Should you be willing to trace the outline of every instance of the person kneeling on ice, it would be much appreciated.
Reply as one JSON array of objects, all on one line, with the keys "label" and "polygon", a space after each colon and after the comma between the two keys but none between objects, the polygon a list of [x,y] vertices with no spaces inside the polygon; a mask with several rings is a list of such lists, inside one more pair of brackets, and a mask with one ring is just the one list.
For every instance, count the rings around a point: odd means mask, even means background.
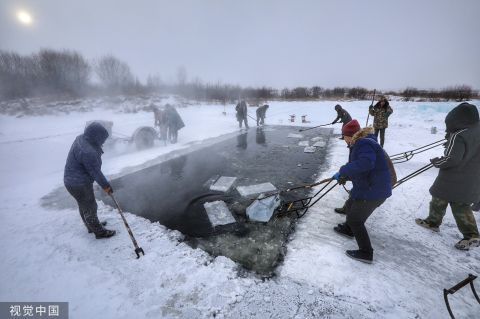
[{"label": "person kneeling on ice", "polygon": [[107,194],[113,194],[113,189],[101,171],[102,162],[100,157],[103,153],[102,146],[109,135],[107,130],[99,123],[93,122],[85,128],[84,134],[77,136],[70,149],[67,159],[64,172],[64,184],[68,192],[74,197],[78,204],[80,215],[89,233],[93,232],[97,239],[110,237],[115,235],[115,231],[103,228],[107,223],[100,223],[97,216],[97,205],[93,189],[93,182],[96,181],[103,189]]},{"label": "person kneeling on ice", "polygon": [[359,249],[346,251],[347,256],[363,262],[370,263],[373,261],[373,250],[368,233],[365,227],[365,223],[374,210],[384,203],[386,199],[392,195],[391,175],[386,156],[384,151],[377,141],[373,129],[369,127],[361,129],[357,120],[352,120],[342,128],[342,133],[345,141],[349,146],[351,150],[348,163],[340,168],[340,170],[332,177],[342,185],[348,180],[352,181],[353,186],[345,209],[346,215],[346,223],[333,227],[336,232],[347,237],[356,239]]},{"label": "person kneeling on ice", "polygon": [[431,198],[429,216],[425,219],[415,219],[416,223],[421,226],[438,232],[449,203],[458,228],[464,238],[454,245],[457,249],[464,250],[480,246],[479,231],[472,210],[472,203],[477,203],[480,199],[480,128],[479,113],[476,106],[468,103],[461,103],[446,115],[445,121],[447,134],[449,137],[443,157],[431,159],[431,163],[439,170],[438,176],[430,189]]}]

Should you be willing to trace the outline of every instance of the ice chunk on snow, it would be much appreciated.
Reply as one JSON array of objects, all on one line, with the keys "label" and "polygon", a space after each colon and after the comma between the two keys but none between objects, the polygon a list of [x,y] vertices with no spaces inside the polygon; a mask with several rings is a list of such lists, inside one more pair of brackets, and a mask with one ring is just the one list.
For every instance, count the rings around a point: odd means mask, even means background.
[{"label": "ice chunk on snow", "polygon": [[300,146],[309,146],[309,141],[308,140],[306,141],[301,141],[297,144]]},{"label": "ice chunk on snow", "polygon": [[235,177],[233,177],[221,176],[214,184],[210,186],[210,190],[226,192],[229,190],[237,178]]},{"label": "ice chunk on snow", "polygon": [[303,138],[303,135],[301,134],[289,133],[287,137],[290,138]]},{"label": "ice chunk on snow", "polygon": [[318,141],[312,145],[315,147],[324,147],[326,146],[326,142],[322,141]]},{"label": "ice chunk on snow", "polygon": [[232,215],[225,202],[221,201],[210,202],[204,203],[204,207],[207,213],[209,219],[212,225],[213,226],[224,225],[234,223],[236,222],[235,218]]},{"label": "ice chunk on snow", "polygon": [[304,148],[304,153],[315,153],[316,149],[316,147],[312,146],[308,146]]},{"label": "ice chunk on snow", "polygon": [[310,139],[312,140],[310,141],[315,142],[323,140],[323,137],[319,136],[318,137],[314,137]]},{"label": "ice chunk on snow", "polygon": [[269,182],[267,183],[258,184],[246,186],[239,186],[238,185],[237,190],[241,195],[245,197],[246,196],[263,193],[267,192],[271,192],[276,190],[275,186]]}]

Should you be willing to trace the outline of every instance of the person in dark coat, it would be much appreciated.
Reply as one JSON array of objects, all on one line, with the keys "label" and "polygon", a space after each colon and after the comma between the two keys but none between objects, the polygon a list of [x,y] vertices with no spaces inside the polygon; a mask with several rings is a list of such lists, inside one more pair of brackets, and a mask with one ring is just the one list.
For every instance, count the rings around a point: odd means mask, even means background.
[{"label": "person in dark coat", "polygon": [[[352,119],[349,113],[344,109],[343,109],[341,105],[338,104],[334,106],[337,113],[337,116],[335,120],[331,123],[332,125],[337,123],[339,120],[342,124],[342,128],[348,123],[352,120]],[[338,139],[343,139],[343,134],[342,136]]]},{"label": "person in dark coat", "polygon": [[266,117],[266,112],[269,107],[270,106],[266,104],[262,106],[261,106],[256,109],[256,116],[257,126],[259,126],[259,124],[264,125],[264,121]]},{"label": "person in dark coat", "polygon": [[174,144],[177,143],[178,137],[178,132],[181,128],[185,127],[185,125],[182,119],[177,111],[172,105],[168,104],[167,104],[165,108],[168,130],[168,135],[170,142]]},{"label": "person in dark coat", "polygon": [[353,185],[345,210],[347,216],[346,223],[337,225],[334,229],[339,234],[356,239],[359,249],[346,251],[347,256],[363,262],[370,263],[373,261],[373,250],[368,233],[365,227],[365,223],[374,210],[383,204],[387,198],[392,195],[391,175],[385,153],[381,146],[377,143],[376,136],[371,128],[360,129],[359,121],[353,120],[343,127],[342,131],[345,141],[349,146],[351,150],[348,163],[340,168],[340,170],[333,176],[340,184],[344,184],[349,179]]},{"label": "person in dark coat", "polygon": [[335,104],[335,111],[337,112],[337,116],[333,122],[330,124],[335,124],[340,121],[342,123],[342,127],[344,126],[352,120],[352,118],[348,112],[344,109],[343,109],[341,105],[337,104],[336,106]]},{"label": "person in dark coat", "polygon": [[369,114],[374,116],[374,121],[373,126],[375,130],[375,134],[377,138],[380,134],[380,144],[383,148],[385,140],[385,131],[388,126],[388,119],[393,112],[393,110],[385,96],[381,96],[379,101],[373,106],[372,104],[369,108]]},{"label": "person in dark coat", "polygon": [[162,140],[166,146],[168,128],[167,115],[165,110],[157,108],[158,107],[153,106],[154,116],[154,126],[157,127],[158,125],[160,134],[159,133],[160,140]]},{"label": "person in dark coat", "polygon": [[97,216],[97,206],[93,189],[93,182],[96,181],[106,193],[111,194],[113,193],[112,187],[105,177],[101,170],[102,161],[101,157],[103,153],[102,146],[109,135],[107,130],[100,123],[94,122],[85,128],[84,134],[78,136],[73,143],[68,154],[64,172],[64,184],[67,190],[75,199],[79,207],[80,215],[89,233],[93,232],[97,239],[110,237],[114,235],[116,231],[104,229],[105,223],[100,223]]},{"label": "person in dark coat", "polygon": [[449,137],[443,157],[431,159],[431,163],[440,170],[438,175],[430,189],[431,198],[429,216],[425,219],[416,219],[417,224],[434,231],[438,231],[449,204],[458,228],[464,237],[454,246],[458,249],[463,250],[480,246],[480,237],[475,218],[472,212],[472,204],[480,201],[480,128],[479,113],[476,106],[468,103],[461,103],[447,114],[445,121],[447,133]]},{"label": "person in dark coat", "polygon": [[245,101],[243,100],[237,104],[235,109],[236,111],[236,116],[237,120],[239,123],[239,127],[242,128],[242,122],[246,123],[245,124],[245,128],[247,129],[249,128],[248,124],[248,120],[247,118],[248,114],[247,105]]}]

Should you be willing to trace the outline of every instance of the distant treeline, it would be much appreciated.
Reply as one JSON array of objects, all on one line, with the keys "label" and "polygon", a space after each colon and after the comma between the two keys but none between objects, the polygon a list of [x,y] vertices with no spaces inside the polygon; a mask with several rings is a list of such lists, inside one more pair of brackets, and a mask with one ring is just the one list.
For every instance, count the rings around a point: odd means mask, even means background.
[{"label": "distant treeline", "polygon": [[[134,76],[128,64],[111,55],[104,56],[94,60],[88,60],[77,51],[44,49],[29,55],[22,55],[12,52],[0,51],[0,100],[49,96],[78,97],[97,95],[114,95],[121,94],[130,95],[156,93],[177,94],[194,100],[207,101],[234,102],[239,99],[258,100],[307,100],[330,99],[370,99],[373,90],[361,87],[336,87],[332,89],[318,86],[277,89],[269,87],[243,87],[236,85],[203,83],[199,78],[188,82],[186,68],[180,67],[177,71],[177,81],[173,83],[164,83],[159,75],[150,75],[144,84]],[[459,85],[439,90],[421,90],[414,88],[410,88],[397,92],[393,91],[383,92],[385,94],[399,96],[408,101],[414,98],[419,98],[432,101],[443,100],[467,100],[478,97],[478,93],[466,85]]]},{"label": "distant treeline", "polygon": [[464,85],[458,85],[456,86],[448,87],[441,90],[421,90],[414,88],[408,88],[398,94],[403,97],[405,101],[408,101],[418,97],[430,100],[430,101],[447,100],[454,100],[458,101],[469,100],[473,98],[478,97],[478,92],[474,92],[470,86]]}]

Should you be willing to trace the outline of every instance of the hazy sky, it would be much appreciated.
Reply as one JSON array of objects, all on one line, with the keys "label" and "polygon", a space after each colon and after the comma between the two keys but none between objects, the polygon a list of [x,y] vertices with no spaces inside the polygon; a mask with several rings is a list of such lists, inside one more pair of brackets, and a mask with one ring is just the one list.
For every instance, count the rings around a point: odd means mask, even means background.
[{"label": "hazy sky", "polygon": [[[185,65],[189,79],[199,76],[202,80],[244,85],[267,85],[279,88],[301,85],[340,86],[361,86],[384,89],[396,89],[412,86],[423,88],[439,88],[456,84],[468,84],[480,89],[480,0],[378,0],[284,1],[238,0],[234,1],[206,0],[173,0],[169,1],[139,0],[0,0],[0,50],[11,50],[26,54],[42,48],[76,49],[90,59],[110,53],[129,63],[134,73],[144,80],[149,73],[159,73],[163,80],[174,80],[177,68]],[[19,9],[27,10],[33,17],[31,25],[22,25],[16,17]]]}]

